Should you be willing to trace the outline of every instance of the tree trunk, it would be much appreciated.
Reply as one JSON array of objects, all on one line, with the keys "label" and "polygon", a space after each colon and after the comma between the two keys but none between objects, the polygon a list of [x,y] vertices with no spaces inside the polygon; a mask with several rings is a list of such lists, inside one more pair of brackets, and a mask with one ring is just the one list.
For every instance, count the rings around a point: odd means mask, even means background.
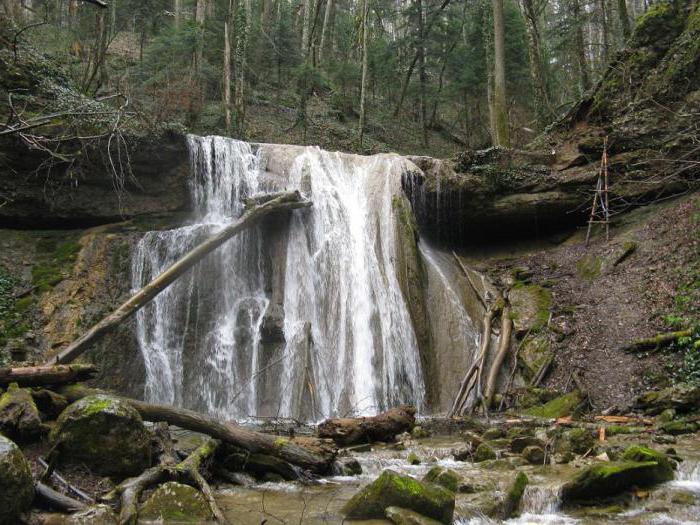
[{"label": "tree trunk", "polygon": [[6,385],[10,383],[17,383],[20,387],[55,385],[84,381],[92,378],[97,374],[98,370],[96,366],[88,364],[74,364],[72,365],[38,366],[0,369],[0,385]]},{"label": "tree trunk", "polygon": [[618,0],[618,13],[620,20],[622,33],[625,41],[628,39],[631,33],[631,27],[629,15],[627,8],[626,0]]},{"label": "tree trunk", "polygon": [[492,5],[494,21],[494,98],[493,102],[495,127],[494,132],[495,146],[510,147],[508,115],[506,96],[505,55],[505,30],[503,8],[503,0],[492,0]]},{"label": "tree trunk", "polygon": [[181,24],[182,10],[182,0],[174,0],[173,4],[174,20],[174,24],[176,28],[179,28]]},{"label": "tree trunk", "polygon": [[323,64],[323,56],[326,44],[326,40],[328,32],[330,17],[333,5],[333,0],[327,0],[325,8],[324,17],[321,35],[319,49],[319,57],[318,59],[319,65]]},{"label": "tree trunk", "polygon": [[582,18],[580,0],[570,0],[571,4],[571,12],[574,28],[574,52],[576,57],[579,74],[581,88],[584,93],[591,88],[591,83],[585,44]]},{"label": "tree trunk", "polygon": [[418,19],[418,63],[420,87],[420,115],[422,135],[422,141],[424,146],[428,146],[427,123],[427,109],[426,92],[427,78],[426,73],[425,38],[424,18],[422,0],[416,0],[416,8]]},{"label": "tree trunk", "polygon": [[231,117],[231,53],[230,30],[230,25],[232,6],[232,0],[229,3],[229,11],[226,19],[224,23],[223,75],[223,98],[225,117],[225,123],[226,131],[230,134],[232,124]]},{"label": "tree trunk", "polygon": [[[511,334],[513,325],[513,321],[510,317],[511,310],[510,305],[506,302],[501,314],[501,330],[499,342],[499,347],[488,375],[484,392],[485,406],[489,408],[492,406],[493,398],[495,394],[497,381],[500,370],[510,347]],[[504,297],[506,296],[504,291]]]},{"label": "tree trunk", "polygon": [[41,482],[35,482],[35,490],[36,498],[56,510],[70,513],[80,511],[86,508],[88,506],[81,502],[67,496],[57,491]]},{"label": "tree trunk", "polygon": [[364,132],[366,117],[366,103],[367,81],[368,59],[367,39],[368,25],[368,0],[363,0],[362,7],[362,66],[361,89],[360,105],[359,128],[359,146],[361,151],[363,147]]},{"label": "tree trunk", "polygon": [[332,438],[339,446],[347,446],[360,443],[377,442],[375,441],[389,442],[393,441],[396,435],[405,432],[410,432],[415,424],[415,415],[416,409],[411,406],[406,405],[394,408],[373,417],[345,418],[328,419],[317,426],[317,435],[322,438]]},{"label": "tree trunk", "polygon": [[525,19],[528,42],[530,74],[533,85],[535,110],[538,130],[542,130],[550,122],[551,112],[549,106],[549,96],[547,86],[544,58],[542,54],[542,42],[539,25],[539,20],[540,16],[534,5],[535,0],[522,0],[523,15]]},{"label": "tree trunk", "polygon": [[610,53],[610,49],[608,19],[608,11],[606,3],[607,0],[599,0],[599,5],[600,27],[602,39],[602,59],[601,70],[604,68],[608,61]]},{"label": "tree trunk", "polygon": [[79,356],[127,318],[134,314],[179,277],[205,257],[209,253],[240,232],[259,223],[262,218],[274,212],[285,211],[310,206],[311,202],[303,200],[299,192],[293,191],[281,195],[261,205],[248,208],[240,218],[207,239],[191,250],[168,268],[147,285],[142,288],[113,312],[108,315],[65,349],[49,359],[46,364],[69,363]]},{"label": "tree trunk", "polygon": [[[146,421],[157,422],[162,421],[189,430],[205,434],[253,453],[265,454],[279,458],[291,464],[321,475],[330,473],[337,449],[326,446],[320,446],[317,440],[307,446],[308,438],[296,441],[278,436],[260,433],[231,423],[218,421],[208,416],[186,409],[152,404],[137,400],[123,397],[120,399],[130,404]],[[72,402],[87,396],[106,392],[77,385],[59,389],[59,392]]]}]

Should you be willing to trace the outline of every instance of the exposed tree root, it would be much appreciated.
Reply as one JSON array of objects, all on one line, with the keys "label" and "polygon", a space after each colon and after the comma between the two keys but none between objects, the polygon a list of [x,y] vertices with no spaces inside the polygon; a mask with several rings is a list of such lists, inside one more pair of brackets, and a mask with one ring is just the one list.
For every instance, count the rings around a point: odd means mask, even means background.
[{"label": "exposed tree root", "polygon": [[625,352],[637,352],[651,350],[656,350],[672,343],[681,338],[692,336],[692,332],[691,328],[686,330],[664,333],[659,334],[650,338],[642,339],[635,341],[623,349]]},{"label": "exposed tree root", "polygon": [[490,408],[493,402],[493,398],[495,394],[497,379],[503,363],[510,348],[511,337],[513,322],[510,316],[511,309],[507,299],[507,292],[504,292],[504,299],[505,303],[501,315],[501,332],[499,340],[499,348],[492,364],[487,378],[484,395],[486,408]]},{"label": "exposed tree root", "polygon": [[37,498],[52,508],[66,512],[74,512],[82,510],[87,507],[85,503],[84,503],[69,497],[57,491],[40,481],[35,483],[35,493]]}]

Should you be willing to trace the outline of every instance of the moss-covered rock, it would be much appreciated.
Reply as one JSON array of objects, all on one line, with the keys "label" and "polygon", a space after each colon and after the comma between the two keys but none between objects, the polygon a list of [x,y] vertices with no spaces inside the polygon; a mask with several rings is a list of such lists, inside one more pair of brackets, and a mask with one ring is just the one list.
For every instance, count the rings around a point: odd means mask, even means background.
[{"label": "moss-covered rock", "polygon": [[636,461],[625,461],[594,465],[586,468],[573,479],[564,485],[561,492],[562,499],[565,503],[577,501],[589,501],[598,498],[610,497],[635,487],[646,487],[673,479],[673,470],[655,461],[640,462]]},{"label": "moss-covered rock", "polygon": [[525,448],[533,446],[544,448],[545,444],[542,440],[533,436],[520,436],[513,439],[510,444],[510,451],[518,454],[523,452]]},{"label": "moss-covered rock", "polygon": [[34,495],[34,486],[29,465],[21,451],[15,443],[0,434],[0,524],[14,524],[18,515],[31,505]]},{"label": "moss-covered rock", "polygon": [[410,509],[446,524],[452,523],[455,501],[454,493],[438,485],[419,481],[409,476],[402,475],[390,470],[385,470],[376,480],[363,488],[344,505],[342,512],[350,519],[381,519],[385,517],[386,508],[393,506]]},{"label": "moss-covered rock", "polygon": [[410,452],[407,458],[408,463],[412,465],[418,465],[422,462],[421,461],[420,457],[414,452]]},{"label": "moss-covered rock", "polygon": [[36,437],[43,432],[44,428],[42,424],[40,414],[29,390],[23,388],[19,388],[16,383],[11,383],[7,390],[0,398],[0,432],[13,439],[21,441],[28,440]]},{"label": "moss-covered rock", "polygon": [[441,522],[425,516],[409,509],[393,506],[387,508],[385,514],[387,519],[396,525],[439,525]]},{"label": "moss-covered rock", "polygon": [[661,424],[658,428],[663,432],[667,434],[674,435],[680,435],[684,434],[693,433],[700,429],[700,425],[696,422],[687,421],[683,420],[677,420],[675,421],[671,421]]},{"label": "moss-covered rock", "polygon": [[563,433],[556,441],[555,448],[556,452],[561,453],[570,452],[574,454],[583,454],[594,448],[596,445],[596,439],[592,431],[585,428],[574,428]]},{"label": "moss-covered rock", "polygon": [[556,398],[540,406],[533,407],[524,411],[524,414],[538,417],[549,418],[556,418],[574,415],[583,401],[583,397],[579,391],[574,391],[570,393]]},{"label": "moss-covered rock", "polygon": [[527,446],[522,452],[522,457],[529,463],[535,465],[541,465],[544,463],[545,455],[543,448],[538,446]]},{"label": "moss-covered rock", "polygon": [[626,449],[622,456],[622,461],[648,462],[653,461],[657,463],[662,474],[669,479],[673,479],[673,472],[675,469],[676,465],[668,455],[653,449],[644,446],[636,445]]},{"label": "moss-covered rock", "polygon": [[481,443],[477,448],[474,454],[473,462],[481,462],[489,460],[496,459],[497,455],[493,448],[486,443]]},{"label": "moss-covered rock", "polygon": [[680,413],[696,410],[700,407],[700,385],[685,383],[679,383],[671,387],[661,390],[648,392],[638,397],[635,402],[635,407],[653,415],[659,414],[668,409],[673,409]]},{"label": "moss-covered rock", "polygon": [[126,402],[114,397],[99,394],[86,397],[72,404],[62,413],[50,435],[51,441],[55,445],[61,461],[69,463],[84,463],[95,472],[103,475],[124,476],[137,474],[149,465],[151,452],[150,437],[138,412]]},{"label": "moss-covered rock", "polygon": [[519,472],[513,481],[507,492],[504,500],[500,517],[504,520],[507,520],[515,514],[519,506],[526,487],[529,482],[527,475],[523,472]]},{"label": "moss-covered rock", "polygon": [[423,481],[440,485],[453,492],[457,492],[460,486],[461,480],[461,476],[453,470],[438,466],[433,466],[423,479]]},{"label": "moss-covered rock", "polygon": [[411,437],[415,439],[423,439],[427,438],[431,436],[431,432],[427,429],[423,427],[420,425],[416,425],[411,431]]},{"label": "moss-covered rock", "polygon": [[488,441],[506,437],[506,432],[502,428],[496,427],[491,427],[485,431],[482,435],[483,439]]},{"label": "moss-covered rock", "polygon": [[551,292],[547,289],[541,286],[534,284],[524,284],[518,283],[510,290],[508,298],[511,305],[511,314],[513,321],[514,328],[518,334],[523,334],[529,332],[535,332],[547,324],[549,317],[551,302]]},{"label": "moss-covered rock", "polygon": [[205,497],[197,490],[190,486],[174,482],[168,482],[159,486],[144,503],[141,507],[138,514],[139,520],[187,522],[188,523],[199,523],[213,520],[213,516]]},{"label": "moss-covered rock", "polygon": [[341,457],[336,459],[336,471],[341,475],[347,476],[351,476],[358,475],[362,473],[362,468],[358,460],[353,457]]}]

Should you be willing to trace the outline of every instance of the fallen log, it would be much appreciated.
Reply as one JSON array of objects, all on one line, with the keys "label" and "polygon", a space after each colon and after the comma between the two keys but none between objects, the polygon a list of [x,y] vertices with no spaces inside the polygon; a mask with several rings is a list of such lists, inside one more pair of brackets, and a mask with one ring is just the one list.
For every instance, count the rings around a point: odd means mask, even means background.
[{"label": "fallen log", "polygon": [[331,438],[337,445],[346,446],[361,443],[381,441],[386,442],[394,441],[396,435],[405,432],[411,431],[415,425],[415,406],[404,405],[399,407],[391,409],[376,416],[351,418],[332,418],[320,423],[317,428],[317,435],[322,438]]},{"label": "fallen log", "polygon": [[681,338],[692,337],[692,329],[686,329],[688,330],[677,331],[659,334],[650,338],[637,340],[622,349],[627,352],[637,352],[651,350],[655,350],[672,343]]},{"label": "fallen log", "polygon": [[279,195],[263,204],[251,206],[235,221],[208,238],[187,253],[149,283],[139,290],[120,306],[66,348],[48,360],[47,365],[71,362],[86,351],[123,321],[136,313],[179,277],[210,253],[236,234],[259,223],[263,218],[273,213],[311,206],[311,202],[303,199],[299,191],[291,191]]},{"label": "fallen log", "polygon": [[[252,453],[261,453],[277,457],[312,473],[322,475],[331,473],[337,450],[326,447],[326,452],[322,453],[323,448],[317,447],[313,451],[288,439],[277,436],[260,433],[231,423],[218,421],[210,417],[187,409],[153,404],[129,398],[119,397],[136,409],[144,420],[155,422],[163,421],[182,428],[202,433],[244,449]],[[60,393],[72,402],[92,394],[110,394],[102,390],[88,388],[81,385],[72,385],[61,388]]]},{"label": "fallen log", "polygon": [[16,383],[21,387],[55,385],[85,381],[96,376],[98,372],[97,366],[86,364],[73,364],[69,365],[39,366],[10,368],[0,368],[0,385],[6,385],[10,383]]}]

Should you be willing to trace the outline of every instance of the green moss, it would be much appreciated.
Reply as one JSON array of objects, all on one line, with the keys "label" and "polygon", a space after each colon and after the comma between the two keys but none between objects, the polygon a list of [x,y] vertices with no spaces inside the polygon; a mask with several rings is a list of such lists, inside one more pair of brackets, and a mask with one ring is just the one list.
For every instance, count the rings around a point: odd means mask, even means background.
[{"label": "green moss", "polygon": [[35,265],[32,269],[32,283],[39,292],[45,292],[49,290],[66,278],[81,248],[80,243],[73,241],[68,241],[60,244],[53,250],[45,260]]},{"label": "green moss", "polygon": [[661,2],[650,7],[647,12],[637,18],[634,32],[631,41],[631,45],[637,47],[648,46],[667,46],[679,34],[683,27],[683,13],[669,2]]},{"label": "green moss", "polygon": [[168,482],[159,486],[143,505],[139,511],[139,519],[150,521],[168,521],[199,523],[213,520],[209,505],[203,495],[192,487],[174,482]]},{"label": "green moss", "polygon": [[647,462],[653,461],[657,463],[661,469],[665,472],[669,479],[673,479],[673,471],[675,468],[675,464],[666,454],[644,446],[637,445],[628,448],[623,454],[622,459],[626,461]]},{"label": "green moss", "polygon": [[582,401],[581,395],[577,390],[570,393],[556,398],[541,406],[531,408],[523,412],[524,414],[538,417],[549,418],[556,418],[573,415]]},{"label": "green moss", "polygon": [[424,481],[440,485],[453,492],[457,492],[462,478],[454,470],[448,469],[438,466],[433,466],[422,480]]},{"label": "green moss", "polygon": [[281,438],[276,438],[273,443],[274,447],[278,448],[282,448],[290,442],[287,439],[283,438],[279,437]]},{"label": "green moss", "polygon": [[527,475],[523,472],[519,472],[516,477],[513,483],[507,492],[503,507],[502,519],[507,520],[515,513],[520,503],[526,487],[529,482]]},{"label": "green moss", "polygon": [[[0,346],[5,346],[11,339],[21,339],[30,328],[30,314],[29,310],[33,303],[32,297],[26,297],[19,300],[15,298],[15,293],[20,286],[20,280],[9,271],[4,265],[0,264]],[[0,363],[1,366],[6,363]]]},{"label": "green moss", "polygon": [[481,443],[477,448],[474,455],[474,462],[482,462],[487,460],[496,459],[497,457],[495,452],[489,445],[485,443]]},{"label": "green moss", "polygon": [[637,427],[622,425],[609,425],[605,427],[606,429],[606,435],[610,437],[617,435],[626,434],[638,434],[644,432],[646,429],[642,427]]},{"label": "green moss", "polygon": [[601,274],[602,259],[592,254],[586,254],[576,264],[578,277],[587,280],[594,280]]}]

